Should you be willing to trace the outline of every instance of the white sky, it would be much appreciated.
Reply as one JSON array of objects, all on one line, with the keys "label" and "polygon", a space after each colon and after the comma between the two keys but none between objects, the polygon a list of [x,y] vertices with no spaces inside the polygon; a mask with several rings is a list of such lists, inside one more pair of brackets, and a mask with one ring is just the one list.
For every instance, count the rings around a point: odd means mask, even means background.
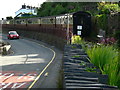
[{"label": "white sky", "polygon": [[15,12],[21,8],[22,6],[23,4],[24,6],[24,2],[27,6],[28,5],[35,7],[34,6],[36,7],[41,6],[39,5],[47,0],[1,0],[0,5],[0,21],[2,17],[3,18],[7,18],[5,17],[10,16],[14,17],[15,16]]},{"label": "white sky", "polygon": [[[1,0],[0,3],[0,21],[3,17],[4,19],[8,16],[10,16],[14,17],[15,16],[15,12],[19,10],[22,6],[23,4],[24,6],[24,2],[26,5],[34,6],[32,7],[36,6],[36,7],[40,6],[41,3],[45,2],[46,0]],[[83,2],[87,2],[87,1],[91,2],[95,1],[93,2],[97,1],[101,1],[103,0],[47,0],[47,1],[51,1],[54,2],[54,1],[58,2],[56,1],[61,2],[68,2],[73,1],[74,2],[76,1],[79,2],[77,1],[81,2],[79,1]],[[104,0],[107,1],[117,1],[117,2],[120,0]]]}]

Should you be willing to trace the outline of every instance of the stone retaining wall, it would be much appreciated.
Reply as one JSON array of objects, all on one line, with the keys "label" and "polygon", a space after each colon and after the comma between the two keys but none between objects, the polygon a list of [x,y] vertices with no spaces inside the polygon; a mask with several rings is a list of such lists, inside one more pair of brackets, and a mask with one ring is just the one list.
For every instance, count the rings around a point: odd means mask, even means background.
[{"label": "stone retaining wall", "polygon": [[[58,49],[63,50],[64,48],[65,43],[66,45],[66,40],[62,38],[52,35],[48,33],[44,33],[32,31],[20,30],[16,29],[18,30],[16,30],[20,36],[20,38],[23,37],[25,37],[38,40],[46,43],[57,47]],[[8,34],[8,31],[12,29],[7,29],[3,28],[3,33]]]},{"label": "stone retaining wall", "polygon": [[69,89],[78,89],[76,88],[88,90],[90,90],[88,89],[94,90],[92,89],[97,90],[95,89],[100,90],[118,90],[116,86],[113,86],[107,85],[108,76],[106,75],[102,75],[99,69],[98,69],[92,64],[88,61],[88,57],[89,58],[80,45],[66,45],[64,50],[63,63],[64,81],[63,79],[64,88]]}]

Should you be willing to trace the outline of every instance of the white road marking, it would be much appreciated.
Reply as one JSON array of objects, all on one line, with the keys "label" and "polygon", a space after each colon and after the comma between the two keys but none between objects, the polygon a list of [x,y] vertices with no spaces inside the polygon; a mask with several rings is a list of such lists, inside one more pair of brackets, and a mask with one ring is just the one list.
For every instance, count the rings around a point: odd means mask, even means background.
[{"label": "white road marking", "polygon": [[19,88],[26,84],[27,83],[14,83],[12,87],[10,88]]}]

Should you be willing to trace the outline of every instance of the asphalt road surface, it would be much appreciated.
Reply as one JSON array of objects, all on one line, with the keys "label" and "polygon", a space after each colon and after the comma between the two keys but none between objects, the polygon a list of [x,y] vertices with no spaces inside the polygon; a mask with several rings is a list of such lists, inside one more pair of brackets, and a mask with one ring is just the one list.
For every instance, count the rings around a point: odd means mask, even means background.
[{"label": "asphalt road surface", "polygon": [[59,74],[59,70],[61,66],[60,67],[61,63],[62,53],[58,50],[53,47],[47,45],[41,42],[37,42],[29,39],[19,38],[21,39],[8,40],[6,37],[6,35],[4,35],[3,40],[8,42],[11,44],[12,48],[11,47],[12,53],[9,55],[5,56],[1,56],[0,59],[0,67],[2,68],[0,72],[0,87],[1,89],[12,88],[25,88],[29,89],[34,88],[57,88],[57,79]]}]

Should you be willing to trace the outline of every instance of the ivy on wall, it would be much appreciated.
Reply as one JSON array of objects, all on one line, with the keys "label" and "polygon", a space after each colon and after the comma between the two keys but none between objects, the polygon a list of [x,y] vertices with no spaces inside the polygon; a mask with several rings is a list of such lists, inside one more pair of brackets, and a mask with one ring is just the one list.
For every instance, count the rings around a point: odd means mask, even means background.
[{"label": "ivy on wall", "polygon": [[[109,27],[112,27],[114,30],[114,26],[116,29],[117,25],[117,24],[116,25],[116,27],[114,24],[110,24],[109,22],[110,20],[110,16],[112,19],[114,15],[118,14],[119,11],[120,13],[120,8],[118,4],[118,3],[113,2],[115,3],[111,2],[102,2],[98,3],[98,8],[97,6],[98,10],[99,13],[95,15],[95,17],[97,20],[97,25],[98,29],[102,29],[105,30],[107,35],[109,35],[111,31],[112,32]],[[115,22],[114,23],[118,23],[116,22]]]},{"label": "ivy on wall", "polygon": [[101,15],[96,15],[98,28],[100,28],[106,31],[107,31],[107,19],[108,19],[106,14],[99,14]]}]

